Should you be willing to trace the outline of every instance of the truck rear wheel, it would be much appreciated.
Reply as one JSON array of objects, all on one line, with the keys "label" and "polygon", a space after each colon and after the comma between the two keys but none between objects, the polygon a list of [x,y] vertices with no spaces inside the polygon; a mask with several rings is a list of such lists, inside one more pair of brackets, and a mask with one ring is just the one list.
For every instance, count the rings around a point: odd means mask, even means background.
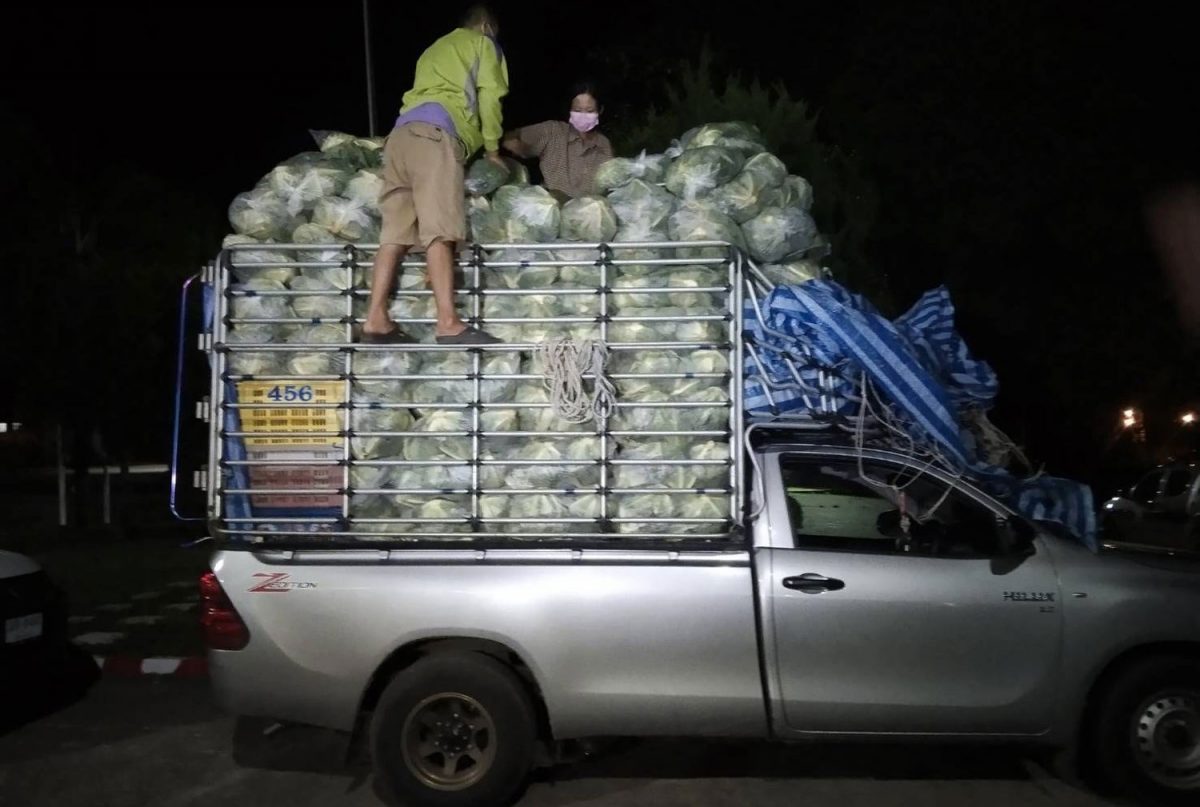
[{"label": "truck rear wheel", "polygon": [[1196,804],[1200,799],[1200,662],[1184,658],[1160,658],[1146,661],[1122,671],[1106,690],[1099,704],[1092,740],[1097,770],[1110,784],[1127,794],[1155,805]]},{"label": "truck rear wheel", "polygon": [[531,766],[535,736],[534,708],[520,680],[500,662],[481,654],[455,652],[426,657],[396,675],[381,695],[372,721],[370,734],[373,766],[382,794],[394,803],[435,807],[468,807],[506,803],[522,786]]}]

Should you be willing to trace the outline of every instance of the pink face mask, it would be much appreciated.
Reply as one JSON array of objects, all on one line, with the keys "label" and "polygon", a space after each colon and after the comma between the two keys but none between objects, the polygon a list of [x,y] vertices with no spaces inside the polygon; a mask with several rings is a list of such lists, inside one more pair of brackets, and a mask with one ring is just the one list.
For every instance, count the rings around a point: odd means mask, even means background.
[{"label": "pink face mask", "polygon": [[587,112],[571,111],[569,118],[570,125],[582,134],[590,131],[597,127],[599,122],[599,114],[595,112]]}]

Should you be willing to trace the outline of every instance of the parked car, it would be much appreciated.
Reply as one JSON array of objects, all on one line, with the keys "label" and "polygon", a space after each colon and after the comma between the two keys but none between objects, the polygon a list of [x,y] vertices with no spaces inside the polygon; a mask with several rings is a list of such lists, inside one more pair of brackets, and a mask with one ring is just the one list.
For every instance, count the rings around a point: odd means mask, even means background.
[{"label": "parked car", "polygon": [[1134,485],[1104,503],[1103,514],[1107,538],[1120,542],[1137,543],[1200,551],[1200,464],[1178,462],[1161,465],[1144,474]]}]

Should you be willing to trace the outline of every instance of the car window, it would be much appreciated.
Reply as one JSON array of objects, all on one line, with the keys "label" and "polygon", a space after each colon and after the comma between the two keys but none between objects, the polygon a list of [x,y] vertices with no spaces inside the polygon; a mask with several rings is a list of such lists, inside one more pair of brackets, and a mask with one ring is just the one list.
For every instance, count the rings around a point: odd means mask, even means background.
[{"label": "car window", "polygon": [[1164,488],[1164,495],[1172,497],[1182,495],[1187,491],[1193,475],[1188,470],[1182,469],[1176,469],[1169,472],[1167,476]]},{"label": "car window", "polygon": [[999,553],[1000,531],[995,514],[983,505],[927,475],[914,476],[913,471],[882,464],[865,464],[860,474],[858,463],[798,456],[783,457],[781,466],[790,526],[797,547],[817,550],[954,557],[989,557]]},{"label": "car window", "polygon": [[1148,474],[1136,483],[1131,492],[1131,498],[1140,503],[1151,503],[1157,496],[1162,475],[1162,471],[1155,471]]}]

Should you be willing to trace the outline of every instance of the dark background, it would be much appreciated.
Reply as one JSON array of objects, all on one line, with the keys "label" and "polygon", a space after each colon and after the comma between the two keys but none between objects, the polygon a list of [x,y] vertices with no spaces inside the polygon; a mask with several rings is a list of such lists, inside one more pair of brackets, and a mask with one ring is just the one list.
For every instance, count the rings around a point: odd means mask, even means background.
[{"label": "dark background", "polygon": [[[993,419],[1052,470],[1107,484],[1136,465],[1194,446],[1177,422],[1182,410],[1200,405],[1197,342],[1181,318],[1147,231],[1147,204],[1163,192],[1196,182],[1199,154],[1196,38],[1187,15],[1154,4],[817,2],[720,4],[543,2],[497,3],[513,91],[505,103],[505,122],[516,125],[566,114],[565,87],[588,72],[605,86],[603,129],[619,135],[661,103],[678,65],[709,43],[716,82],[731,73],[781,84],[819,113],[819,137],[855,156],[879,200],[864,252],[893,313],[939,282],[951,286],[966,339],[1001,374],[1001,399]],[[165,460],[178,284],[219,248],[227,204],[279,161],[312,147],[309,128],[367,132],[361,4],[352,2],[317,5],[185,3],[138,6],[25,5],[9,9],[0,114],[0,148],[4,169],[5,286],[0,311],[0,421],[22,421],[35,432],[59,423],[103,435],[106,451],[126,459]],[[376,2],[371,7],[379,131],[386,132],[421,50],[452,27],[461,4]],[[1143,409],[1148,439],[1144,454],[1116,432],[1120,411],[1129,404]]]}]

